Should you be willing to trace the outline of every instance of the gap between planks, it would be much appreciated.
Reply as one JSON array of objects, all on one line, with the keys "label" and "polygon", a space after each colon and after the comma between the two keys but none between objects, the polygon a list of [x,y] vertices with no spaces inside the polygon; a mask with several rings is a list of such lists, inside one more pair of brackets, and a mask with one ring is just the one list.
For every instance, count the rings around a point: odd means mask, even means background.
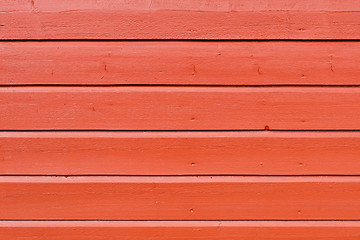
[{"label": "gap between planks", "polygon": [[195,220],[126,220],[0,220],[0,227],[31,227],[35,226],[42,227],[52,226],[73,227],[78,226],[91,227],[95,226],[114,227],[139,226],[140,227],[162,226],[177,227],[189,226],[190,227],[203,226],[207,227],[218,226],[220,225],[224,227],[229,226],[229,227],[233,226],[264,227],[277,227],[282,226],[286,227],[305,226],[317,227],[322,226],[329,226],[360,227],[360,220],[285,220],[203,220],[199,221]]},{"label": "gap between planks", "polygon": [[213,137],[221,137],[226,138],[231,137],[248,138],[246,137],[259,138],[273,137],[292,138],[298,137],[315,138],[348,137],[360,137],[359,130],[265,130],[189,130],[170,130],[172,131],[164,130],[0,130],[0,138],[5,138],[9,137],[16,138],[32,137],[41,138],[79,138],[77,137],[90,138],[117,137],[137,138],[170,137],[190,137],[194,138]]},{"label": "gap between planks", "polygon": [[318,129],[314,130],[310,129],[269,129],[232,129],[216,130],[212,129],[202,130],[151,130],[144,129],[136,130],[129,130],[107,129],[90,129],[92,130],[84,129],[45,129],[35,129],[31,130],[25,129],[21,130],[17,129],[0,129],[0,134],[9,133],[56,133],[56,135],[60,133],[103,133],[101,134],[110,133],[171,133],[222,133],[243,133],[247,132],[252,133],[257,132],[262,133],[266,133],[270,132],[275,133],[275,132],[292,133],[349,133],[355,133],[360,132],[360,129]]},{"label": "gap between planks", "polygon": [[147,175],[143,174],[143,175],[126,174],[121,175],[113,174],[70,174],[66,175],[62,174],[47,174],[49,175],[41,174],[0,174],[0,178],[3,177],[62,177],[66,178],[73,177],[146,177],[150,178],[157,177],[277,177],[281,178],[288,177],[296,177],[300,178],[305,177],[312,177],[316,178],[329,177],[360,177],[360,175],[354,174],[313,174],[291,175],[275,175],[269,174],[271,175],[257,174],[195,174],[175,174],[171,175],[167,174]]},{"label": "gap between planks", "polygon": [[173,85],[169,84],[163,85],[149,84],[151,85],[38,85],[0,85],[0,93],[5,92],[14,92],[14,87],[16,92],[38,92],[64,92],[85,92],[89,91],[88,88],[93,88],[94,92],[102,92],[113,91],[110,89],[126,89],[130,92],[142,92],[158,90],[158,91],[179,92],[205,92],[209,91],[216,92],[230,92],[235,90],[238,91],[248,92],[255,91],[253,92],[262,91],[273,91],[277,89],[286,90],[297,92],[302,92],[303,88],[311,92],[316,92],[320,90],[322,91],[328,89],[324,92],[340,92],[345,90],[358,89],[360,85]]},{"label": "gap between planks", "polygon": [[41,39],[17,39],[0,39],[0,42],[159,42],[217,42],[274,42],[360,42],[360,39],[355,38],[353,39],[160,39],[162,38],[156,39],[131,39],[133,38],[125,39],[94,39],[88,38],[84,39],[78,38],[80,39],[51,39],[47,38]]},{"label": "gap between planks", "polygon": [[82,84],[23,84],[18,84],[14,85],[8,84],[0,84],[0,88],[7,88],[42,87],[47,88],[58,87],[71,88],[75,87],[86,88],[96,87],[107,88],[114,88],[121,87],[125,88],[130,87],[158,88],[164,87],[195,88],[283,88],[292,87],[297,88],[295,87],[314,88],[322,88],[320,87],[327,88],[356,88],[360,87],[360,85],[355,85],[341,84],[343,85],[335,84],[331,85],[327,84],[315,84],[311,85],[307,84],[283,84],[275,85],[277,84],[265,85],[219,85],[215,84],[209,85],[200,84],[196,85],[182,84]]},{"label": "gap between planks", "polygon": [[309,183],[332,182],[360,182],[360,176],[340,176],[342,177],[334,176],[275,176],[220,176],[162,176],[156,175],[158,176],[0,176],[0,182],[3,183],[250,183]]}]

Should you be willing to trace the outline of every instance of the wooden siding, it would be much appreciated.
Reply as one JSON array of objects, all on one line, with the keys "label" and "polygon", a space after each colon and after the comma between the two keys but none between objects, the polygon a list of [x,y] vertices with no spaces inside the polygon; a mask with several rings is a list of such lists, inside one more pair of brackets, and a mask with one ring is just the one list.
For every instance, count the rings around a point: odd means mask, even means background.
[{"label": "wooden siding", "polygon": [[161,84],[176,85],[359,85],[360,65],[360,44],[356,42],[316,42],[312,41],[298,42],[271,41],[257,42],[252,41],[240,42],[235,41],[205,42],[179,42],[159,41],[103,42],[99,41],[91,42],[72,41],[48,42],[25,42],[0,42],[0,48],[3,60],[0,64],[0,85],[34,85],[38,84],[57,85],[65,84],[86,85],[128,85],[132,84],[147,85]]},{"label": "wooden siding", "polygon": [[306,240],[360,240],[360,4],[355,0],[143,0],[2,0],[0,4],[0,239],[65,240],[166,240],[236,240]]},{"label": "wooden siding", "polygon": [[76,220],[80,219],[89,220],[225,220],[357,220],[360,213],[360,177],[252,177],[230,176],[154,177],[40,177],[9,177],[0,177],[0,204],[0,208],[3,218],[9,220]]},{"label": "wooden siding", "polygon": [[359,240],[360,235],[359,233],[360,221],[330,221],[326,222],[312,221],[283,221],[279,222],[263,221],[114,221],[31,221],[2,221],[0,224],[0,237],[7,239],[19,239],[46,240],[60,239],[75,240],[106,240],[110,239],[117,240],[143,240],[147,239],[162,240],[167,240],[170,238],[176,240],[221,240],[225,239],[232,240],[238,240],[239,236],[244,240],[264,239],[269,240],[287,239],[288,240],[306,240],[311,239],[315,240],[332,239]]},{"label": "wooden siding", "polygon": [[298,87],[174,87],[28,87],[0,88],[0,109],[4,115],[0,120],[0,129],[5,130],[149,130],[287,130],[360,130],[360,110],[360,87],[342,87],[336,88],[316,87],[312,88]]},{"label": "wooden siding", "polygon": [[0,37],[4,39],[216,39],[356,39],[360,38],[360,7],[357,1],[351,0],[319,0],[314,4],[312,0],[289,0],[285,1],[273,0],[248,0],[244,1],[230,0],[189,0],[183,1],[171,0],[167,1],[157,0],[134,0],[130,1],[102,0],[98,1],[86,0],[67,1],[59,0],[36,0],[28,1],[22,0],[14,1],[6,0],[0,7],[5,9],[0,15],[1,28]]},{"label": "wooden siding", "polygon": [[0,174],[9,175],[155,175],[291,175],[360,175],[360,132],[299,132],[251,131],[223,131],[211,132],[207,131],[155,132],[118,132],[88,131],[42,132],[0,132],[0,155],[1,163]]}]

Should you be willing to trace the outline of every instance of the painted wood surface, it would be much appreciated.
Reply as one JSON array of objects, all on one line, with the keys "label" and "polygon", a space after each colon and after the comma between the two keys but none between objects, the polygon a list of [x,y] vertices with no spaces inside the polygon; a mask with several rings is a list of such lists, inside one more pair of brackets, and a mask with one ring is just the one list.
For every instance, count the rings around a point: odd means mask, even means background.
[{"label": "painted wood surface", "polygon": [[0,236],[4,239],[60,240],[61,239],[74,240],[106,240],[110,239],[117,240],[146,240],[150,239],[159,240],[166,240],[170,239],[179,240],[238,240],[239,238],[245,240],[276,240],[280,239],[295,240],[330,240],[334,239],[351,240],[358,240],[360,237],[360,223],[357,221],[352,222],[338,221],[287,221],[283,222],[269,221],[163,221],[108,221],[104,222],[98,221],[93,222],[69,221],[53,221],[49,222],[37,221],[2,221],[0,224]]},{"label": "painted wood surface", "polygon": [[360,132],[0,132],[0,174],[37,175],[212,175],[332,175],[360,175]]},{"label": "painted wood surface", "polygon": [[360,234],[360,89],[358,60],[360,56],[360,4],[353,0],[166,0],[2,0],[0,7],[0,239],[67,240],[204,239],[285,240],[359,240]]},{"label": "painted wood surface", "polygon": [[309,130],[359,130],[360,96],[360,88],[352,87],[325,88],[321,87],[301,87],[297,88],[287,87],[271,87],[267,88],[245,87],[134,87],[18,87],[14,88],[0,88],[0,130],[57,130],[61,129],[74,130],[110,129],[115,130],[235,130],[258,129]]},{"label": "painted wood surface", "polygon": [[360,213],[360,177],[236,177],[232,176],[182,177],[18,177],[8,177],[0,177],[0,205],[1,219],[6,220],[140,220],[357,220]]},{"label": "painted wood surface", "polygon": [[0,4],[0,39],[7,39],[360,39],[360,7],[357,1],[348,0],[344,1],[335,0],[305,1],[291,0],[287,1],[267,0],[246,1],[228,0],[165,1],[157,0],[140,0],[130,1],[102,0],[98,1],[86,0],[68,1],[56,0],[51,1],[43,0],[24,1],[3,0]]},{"label": "painted wood surface", "polygon": [[104,84],[108,85],[121,84],[159,84],[204,85],[280,85],[284,84],[327,85],[360,85],[360,68],[356,59],[360,59],[360,42],[82,42],[0,42],[1,59],[0,66],[0,84],[4,85],[31,84]]}]

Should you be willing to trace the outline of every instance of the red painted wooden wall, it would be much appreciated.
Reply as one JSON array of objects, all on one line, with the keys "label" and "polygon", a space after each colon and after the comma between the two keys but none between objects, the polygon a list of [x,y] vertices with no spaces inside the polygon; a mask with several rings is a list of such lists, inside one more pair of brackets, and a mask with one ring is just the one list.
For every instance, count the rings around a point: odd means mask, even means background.
[{"label": "red painted wooden wall", "polygon": [[360,240],[360,3],[355,0],[79,0],[1,0],[0,8],[0,239],[63,240],[169,240],[279,240],[332,240]]}]

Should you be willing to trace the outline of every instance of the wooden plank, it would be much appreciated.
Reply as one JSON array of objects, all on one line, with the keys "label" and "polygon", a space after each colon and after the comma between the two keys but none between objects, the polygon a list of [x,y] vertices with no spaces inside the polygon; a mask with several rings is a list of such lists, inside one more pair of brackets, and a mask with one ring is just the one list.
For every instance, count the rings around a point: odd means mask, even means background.
[{"label": "wooden plank", "polygon": [[4,85],[29,84],[145,84],[222,85],[279,85],[283,84],[332,85],[359,85],[360,68],[355,59],[360,59],[360,42],[0,42],[0,48],[3,60],[0,64],[0,84]]},{"label": "wooden plank", "polygon": [[246,0],[240,2],[236,0],[209,0],[183,1],[171,0],[167,1],[157,0],[142,0],[130,1],[102,0],[98,1],[86,0],[69,1],[55,0],[50,2],[46,0],[20,1],[5,0],[0,3],[0,39],[7,39],[360,39],[360,7],[357,1],[349,0],[321,0],[316,2],[308,0],[303,1],[293,0],[286,1],[266,0]]},{"label": "wooden plank", "polygon": [[105,129],[120,130],[205,130],[264,129],[284,129],[315,130],[319,129],[344,130],[360,130],[360,120],[359,116],[360,106],[360,87],[266,87],[262,88],[252,87],[20,87],[12,88],[2,87],[0,91],[0,130],[37,130],[56,129],[79,130]]},{"label": "wooden plank", "polygon": [[0,224],[0,238],[9,240],[16,239],[49,240],[57,239],[72,240],[106,240],[110,239],[115,240],[166,240],[170,239],[179,240],[218,240],[222,239],[233,240],[243,239],[244,240],[276,240],[280,239],[295,240],[330,240],[334,239],[351,240],[358,240],[360,236],[360,225],[359,221],[352,221],[348,222],[342,221],[301,221],[287,222],[259,221],[148,221],[108,221],[104,222],[98,221],[94,222],[76,221],[2,221]]},{"label": "wooden plank", "polygon": [[37,175],[173,175],[228,175],[332,175],[360,175],[360,163],[357,159],[360,155],[360,132],[0,132],[0,158],[1,163],[0,174]]},{"label": "wooden plank", "polygon": [[346,220],[358,220],[360,215],[360,177],[219,177],[214,176],[204,177],[18,177],[8,177],[0,177],[0,218],[4,220],[150,220]]}]

